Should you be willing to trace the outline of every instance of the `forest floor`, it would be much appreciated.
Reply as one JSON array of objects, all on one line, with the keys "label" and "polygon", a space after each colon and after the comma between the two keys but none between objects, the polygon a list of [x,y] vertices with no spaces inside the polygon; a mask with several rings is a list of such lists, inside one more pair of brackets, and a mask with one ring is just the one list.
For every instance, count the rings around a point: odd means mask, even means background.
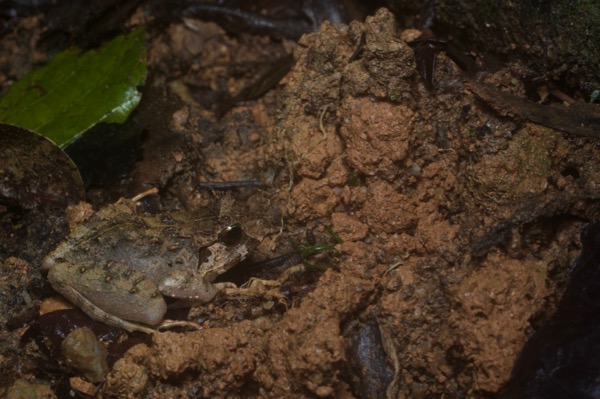
[{"label": "forest floor", "polygon": [[[250,35],[228,36],[217,24],[190,19],[147,34],[149,78],[135,119],[146,128],[139,157],[131,169],[109,186],[88,189],[87,198],[96,210],[123,197],[130,198],[155,186],[160,194],[148,200],[150,213],[197,209],[223,198],[223,191],[200,189],[200,183],[252,180],[264,181],[265,187],[234,189],[231,194],[243,209],[240,218],[263,216],[273,228],[250,256],[254,263],[293,252],[299,243],[307,247],[335,246],[303,262],[298,255],[279,268],[256,271],[257,278],[279,281],[277,286],[259,288],[255,296],[230,298],[222,294],[210,303],[175,316],[202,323],[201,330],[154,333],[119,355],[99,389],[99,397],[179,397],[494,398],[510,377],[511,368],[528,337],[554,311],[579,250],[580,219],[591,216],[588,193],[600,184],[600,155],[590,139],[578,138],[494,111],[471,90],[472,85],[486,83],[517,96],[524,96],[524,86],[513,74],[516,64],[474,78],[466,75],[442,52],[437,56],[433,88],[428,90],[417,70],[414,52],[408,43],[421,33],[414,30],[399,31],[391,14],[382,9],[362,22],[334,26],[325,22],[317,32],[303,36],[298,43]],[[97,387],[44,352],[36,340],[20,343],[27,324],[0,331],[0,367],[5,385],[17,390],[37,389],[92,394]],[[32,295],[32,284],[44,280],[40,259],[68,233],[63,227],[62,234],[34,244],[46,253],[16,255],[2,259],[0,323],[12,322],[33,307],[45,312],[58,306],[58,294]],[[292,52],[296,63],[279,85],[257,100],[242,102],[217,120],[207,93],[224,85],[234,94],[251,81],[256,68]],[[7,85],[6,71],[18,71],[45,57],[23,46],[24,36],[4,36],[1,84]],[[35,17],[19,22],[32,28],[29,43],[35,43]],[[233,269],[233,279],[243,284],[246,272]],[[130,23],[141,22],[138,14]]]}]

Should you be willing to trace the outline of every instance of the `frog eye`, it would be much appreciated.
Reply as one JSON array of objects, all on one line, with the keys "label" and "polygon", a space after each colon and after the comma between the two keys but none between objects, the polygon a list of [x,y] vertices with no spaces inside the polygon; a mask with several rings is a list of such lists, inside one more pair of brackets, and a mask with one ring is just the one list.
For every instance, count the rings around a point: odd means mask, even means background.
[{"label": "frog eye", "polygon": [[244,235],[243,229],[242,229],[241,225],[237,224],[233,224],[228,226],[222,230],[219,236],[220,241],[224,243],[225,245],[230,246],[238,244],[243,239]]}]

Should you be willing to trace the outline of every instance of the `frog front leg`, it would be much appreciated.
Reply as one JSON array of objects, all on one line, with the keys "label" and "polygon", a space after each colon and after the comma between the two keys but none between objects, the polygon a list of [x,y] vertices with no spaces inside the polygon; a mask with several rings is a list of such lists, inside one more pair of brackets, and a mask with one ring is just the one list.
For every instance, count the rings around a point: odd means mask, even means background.
[{"label": "frog front leg", "polygon": [[84,311],[87,315],[96,320],[131,331],[156,332],[151,326],[156,326],[161,323],[166,312],[166,304],[156,285],[143,274],[133,270],[123,262],[107,261],[102,265],[92,262],[76,264],[64,262],[54,264],[49,271],[48,278],[54,289]]},{"label": "frog front leg", "polygon": [[226,282],[214,283],[207,279],[206,276],[191,270],[178,269],[171,272],[160,282],[159,289],[162,294],[179,300],[168,306],[171,308],[178,308],[189,307],[203,304],[209,302],[221,291],[227,288],[238,288],[234,283]]}]

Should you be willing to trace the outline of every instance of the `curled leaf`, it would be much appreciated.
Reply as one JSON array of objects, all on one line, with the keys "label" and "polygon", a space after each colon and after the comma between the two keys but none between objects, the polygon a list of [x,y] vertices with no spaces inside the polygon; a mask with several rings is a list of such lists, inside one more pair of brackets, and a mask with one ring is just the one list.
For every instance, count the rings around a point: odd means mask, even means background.
[{"label": "curled leaf", "polygon": [[71,203],[75,203],[85,198],[83,185],[79,172],[69,157],[58,147],[48,139],[31,131],[12,125],[0,123],[0,203],[20,207],[26,209],[32,209],[42,204],[50,204],[60,207],[65,207]]}]

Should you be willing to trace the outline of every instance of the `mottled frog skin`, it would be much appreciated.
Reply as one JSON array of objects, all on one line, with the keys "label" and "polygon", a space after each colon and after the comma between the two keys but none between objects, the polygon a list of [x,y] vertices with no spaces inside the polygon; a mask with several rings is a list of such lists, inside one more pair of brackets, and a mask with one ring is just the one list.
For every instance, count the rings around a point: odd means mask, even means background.
[{"label": "mottled frog skin", "polygon": [[219,210],[211,209],[193,213],[174,213],[158,215],[137,214],[132,201],[122,199],[115,204],[103,208],[73,230],[66,240],[44,259],[42,267],[48,271],[48,278],[54,289],[71,301],[94,319],[130,330],[151,331],[162,323],[167,307],[163,295],[181,299],[190,305],[208,302],[222,289],[234,285],[230,283],[213,283],[216,277],[237,264],[247,256],[249,248],[257,243],[245,234],[240,224],[232,223],[231,218],[219,214]]}]

